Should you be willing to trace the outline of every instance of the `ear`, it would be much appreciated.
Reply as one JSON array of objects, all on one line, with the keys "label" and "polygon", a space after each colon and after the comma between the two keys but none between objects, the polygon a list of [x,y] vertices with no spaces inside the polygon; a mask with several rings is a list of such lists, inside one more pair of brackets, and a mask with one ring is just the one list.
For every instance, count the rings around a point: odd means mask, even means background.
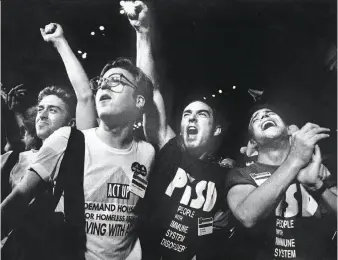
[{"label": "ear", "polygon": [[76,122],[75,118],[73,118],[69,121],[68,126],[75,127],[76,127]]},{"label": "ear", "polygon": [[140,95],[137,95],[136,98],[136,107],[140,109],[144,107],[145,103],[145,99],[144,96]]},{"label": "ear", "polygon": [[251,139],[248,143],[246,153],[246,154],[249,158],[256,150],[257,152],[257,142],[253,139]]},{"label": "ear", "polygon": [[222,127],[219,125],[217,125],[214,131],[214,136],[219,136],[222,132]]}]

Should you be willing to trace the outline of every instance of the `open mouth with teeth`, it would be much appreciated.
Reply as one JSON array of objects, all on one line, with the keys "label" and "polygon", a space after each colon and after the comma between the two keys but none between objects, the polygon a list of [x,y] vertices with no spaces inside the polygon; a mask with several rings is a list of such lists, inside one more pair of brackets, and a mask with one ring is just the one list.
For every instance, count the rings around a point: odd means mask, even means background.
[{"label": "open mouth with teeth", "polygon": [[275,122],[273,121],[269,121],[271,120],[264,122],[262,125],[262,130],[264,131],[272,127],[277,126]]},{"label": "open mouth with teeth", "polygon": [[105,94],[101,96],[99,101],[102,101],[111,99],[111,97],[109,95]]},{"label": "open mouth with teeth", "polygon": [[195,135],[197,135],[198,131],[196,127],[189,127],[188,126],[187,131],[188,136]]}]

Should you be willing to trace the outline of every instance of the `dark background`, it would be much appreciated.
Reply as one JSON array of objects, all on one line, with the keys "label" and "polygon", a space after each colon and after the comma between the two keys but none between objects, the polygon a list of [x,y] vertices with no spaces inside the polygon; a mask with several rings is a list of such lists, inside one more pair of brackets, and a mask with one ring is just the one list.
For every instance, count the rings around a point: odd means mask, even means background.
[{"label": "dark background", "polygon": [[[224,103],[231,104],[231,108],[227,107],[227,112],[231,111],[232,126],[220,152],[221,155],[236,156],[240,147],[248,142],[242,136],[247,124],[247,111],[254,101],[247,92],[248,88],[264,90],[265,98],[281,107],[288,122],[295,123],[300,126],[309,121],[331,128],[331,137],[321,144],[325,156],[332,169],[336,170],[337,118],[337,69],[336,65],[337,21],[337,1],[324,0],[320,1],[303,0],[283,1],[246,0],[240,1],[202,0],[191,1],[173,0],[151,1],[151,8],[155,10],[156,33],[155,42],[155,57],[166,89],[172,88],[172,99],[167,94],[172,113],[173,122],[179,120],[179,107],[186,96],[201,89],[208,99],[213,94]],[[135,57],[135,33],[124,16],[119,14],[119,1],[115,0],[8,0],[2,2],[1,27],[2,34],[1,49],[1,82],[8,88],[23,82],[33,95],[48,84],[63,84],[70,85],[60,57],[51,45],[43,41],[39,29],[51,22],[60,23],[74,52],[80,50],[87,53],[87,59],[82,59],[81,54],[77,54],[90,78],[98,74],[106,62],[120,56]],[[104,31],[99,30],[100,25],[105,27]],[[90,35],[91,30],[95,32],[95,36]],[[220,88],[224,93],[218,94]]]}]

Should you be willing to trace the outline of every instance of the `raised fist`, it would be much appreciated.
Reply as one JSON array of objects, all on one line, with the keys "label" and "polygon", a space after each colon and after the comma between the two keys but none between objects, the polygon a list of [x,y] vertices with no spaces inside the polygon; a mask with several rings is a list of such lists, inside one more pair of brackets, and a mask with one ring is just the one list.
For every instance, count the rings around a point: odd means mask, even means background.
[{"label": "raised fist", "polygon": [[120,1],[121,9],[120,13],[122,14],[126,14],[129,20],[130,24],[134,27],[137,32],[141,33],[145,33],[149,32],[149,19],[150,21],[148,7],[141,1],[134,1],[136,2],[128,1]]},{"label": "raised fist", "polygon": [[43,38],[46,42],[51,42],[55,44],[56,43],[60,40],[64,38],[63,31],[62,27],[58,24],[54,23],[49,23],[51,24],[46,25],[44,29],[40,28],[40,31]]}]

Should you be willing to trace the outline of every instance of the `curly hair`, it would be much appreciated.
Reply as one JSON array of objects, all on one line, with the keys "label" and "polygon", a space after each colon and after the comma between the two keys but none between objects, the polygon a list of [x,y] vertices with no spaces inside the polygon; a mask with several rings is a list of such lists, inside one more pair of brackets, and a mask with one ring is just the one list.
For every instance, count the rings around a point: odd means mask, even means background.
[{"label": "curly hair", "polygon": [[71,118],[75,117],[77,100],[74,91],[66,87],[54,86],[48,86],[41,90],[38,96],[38,103],[40,103],[43,98],[50,95],[54,95],[58,97],[64,101],[68,108],[68,112]]}]

